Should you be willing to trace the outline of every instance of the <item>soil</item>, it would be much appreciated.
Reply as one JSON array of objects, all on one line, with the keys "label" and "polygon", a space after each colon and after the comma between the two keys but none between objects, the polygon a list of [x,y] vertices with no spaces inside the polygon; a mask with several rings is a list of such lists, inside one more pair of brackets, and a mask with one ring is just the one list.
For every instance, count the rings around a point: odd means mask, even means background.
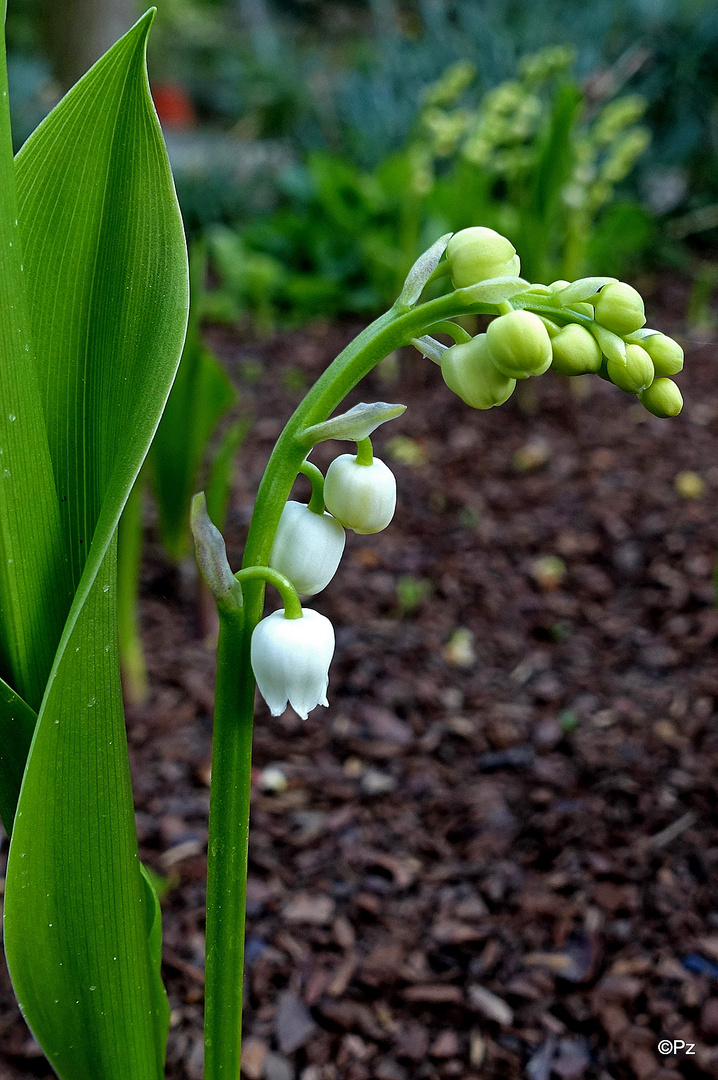
[{"label": "soil", "polygon": [[[315,603],[336,625],[337,647],[326,710],[271,719],[263,702],[258,709],[250,855],[245,1070],[247,1080],[436,1080],[446,1078],[689,1080],[718,1076],[718,725],[718,614],[713,576],[718,546],[718,389],[715,346],[709,332],[689,335],[682,416],[662,422],[600,378],[567,381],[551,374],[522,385],[505,407],[475,413],[447,391],[435,367],[408,353],[379,369],[350,400],[404,400],[408,412],[376,434],[376,450],[398,474],[399,506],[394,523],[381,535],[349,538],[341,571]],[[150,519],[142,589],[142,617],[151,681],[151,699],[128,715],[141,855],[175,883],[165,899],[165,973],[172,1009],[167,1075],[176,1080],[201,1078],[204,887],[213,666],[192,573],[172,571],[161,555]],[[257,418],[242,453],[227,533],[232,564],[238,566],[254,493],[271,446],[302,392],[357,328],[316,327],[262,341],[216,329],[211,340],[242,387],[244,406]],[[21,1020],[4,971],[0,977],[1,1080],[52,1075]],[[650,293],[649,322],[684,338],[685,288],[668,280]],[[325,466],[338,446],[325,443],[315,460]]]}]

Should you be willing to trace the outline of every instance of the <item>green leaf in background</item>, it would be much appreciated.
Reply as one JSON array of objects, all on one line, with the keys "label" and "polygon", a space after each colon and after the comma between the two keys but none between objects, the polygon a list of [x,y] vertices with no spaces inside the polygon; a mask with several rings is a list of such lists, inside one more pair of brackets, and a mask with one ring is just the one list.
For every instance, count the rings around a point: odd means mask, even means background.
[{"label": "green leaf in background", "polygon": [[123,695],[127,705],[140,705],[146,701],[149,693],[149,684],[142,643],[138,603],[142,560],[143,524],[143,511],[145,484],[145,470],[138,476],[123,510],[118,529],[118,640],[122,677]]},{"label": "green leaf in background", "polygon": [[533,281],[542,281],[550,275],[546,273],[558,253],[552,250],[551,240],[561,235],[556,226],[557,217],[565,212],[561,203],[562,190],[570,176],[574,161],[573,139],[577,120],[582,103],[582,95],[577,85],[568,81],[557,88],[547,126],[540,141],[539,150],[527,206],[522,209],[519,232],[521,239],[522,272]]},{"label": "green leaf in background", "polygon": [[237,421],[228,428],[223,435],[218,449],[211,463],[206,486],[206,502],[208,515],[217,528],[222,531],[225,524],[234,476],[236,457],[250,426],[248,418]]},{"label": "green leaf in background", "polygon": [[159,1001],[156,961],[156,920],[139,867],[117,656],[115,533],[119,517],[157,426],[181,353],[187,313],[187,272],[183,232],[164,146],[150,97],[145,70],[145,45],[153,12],[148,12],[81,80],[34,133],[15,160],[28,311],[34,338],[37,375],[61,513],[66,557],[76,591],[45,690],[21,790],[9,852],[5,899],[5,947],[15,990],[27,1021],[61,1080],[155,1080],[162,1075],[168,1011]]},{"label": "green leaf in background", "polygon": [[153,443],[150,456],[153,484],[158,506],[162,541],[169,556],[177,563],[189,550],[189,515],[191,499],[196,490],[197,475],[209,441],[220,419],[237,400],[237,391],[219,361],[201,342],[199,330],[200,305],[206,268],[205,250],[198,245],[193,248],[191,263],[191,306],[187,337],[178,373]]},{"label": "green leaf in background", "polygon": [[[146,929],[153,980],[153,1001],[158,1019],[158,1030],[166,1035],[170,1022],[170,1008],[161,975],[162,957],[162,914],[158,886],[164,884],[164,880],[140,862],[140,870],[145,890],[146,912]],[[161,1064],[164,1060],[164,1039],[161,1048]]]}]

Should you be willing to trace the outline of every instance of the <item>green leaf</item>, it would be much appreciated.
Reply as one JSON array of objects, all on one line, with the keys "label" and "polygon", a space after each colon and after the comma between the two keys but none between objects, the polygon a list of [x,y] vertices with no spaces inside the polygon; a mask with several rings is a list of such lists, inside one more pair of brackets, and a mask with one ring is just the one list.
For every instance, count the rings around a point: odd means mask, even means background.
[{"label": "green leaf", "polygon": [[4,34],[0,33],[0,313],[0,549],[0,673],[33,708],[38,708],[71,598],[59,509],[33,356],[34,348],[29,329],[31,325],[25,294],[29,277],[23,256],[11,138],[4,42]]},{"label": "green leaf", "polygon": [[170,387],[186,325],[186,259],[180,218],[164,146],[146,82],[144,51],[153,8],[66,96],[27,141],[16,159],[21,231],[40,386],[74,586],[78,584],[92,545],[94,565],[98,567],[155,430]]},{"label": "green leaf", "polygon": [[237,400],[237,392],[220,363],[211,352],[200,345],[186,352],[153,445],[151,456],[152,473],[159,512],[161,537],[172,560],[179,561],[187,552],[189,506],[196,487],[197,476],[209,441],[220,419]]},{"label": "green leaf", "polygon": [[10,837],[26,760],[30,746],[37,717],[34,711],[7,684],[0,680],[0,818],[8,836]]},{"label": "green leaf", "polygon": [[166,1042],[170,1021],[170,1006],[161,976],[162,960],[162,915],[158,885],[164,885],[165,881],[140,862],[140,871],[145,888],[146,912],[146,928],[153,979],[152,989],[155,1009],[157,1014],[159,1031],[165,1033],[161,1051],[161,1061],[164,1060]]},{"label": "green leaf", "polygon": [[162,1075],[164,1015],[158,996],[156,974],[148,934],[153,918],[138,861],[123,715],[116,705],[120,695],[116,640],[116,553],[113,541],[67,642],[59,672],[50,683],[36,731],[16,815],[9,856],[5,900],[6,952],[15,990],[28,1023],[61,1078],[155,1080]]},{"label": "green leaf", "polygon": [[210,465],[206,489],[207,511],[211,520],[220,530],[224,529],[234,475],[236,456],[250,427],[250,421],[245,417],[233,423],[223,434],[219,447]]},{"label": "green leaf", "polygon": [[5,947],[16,994],[30,1027],[62,1080],[159,1080],[166,1035],[166,1011],[158,997],[155,958],[148,939],[148,895],[139,868],[117,656],[116,527],[157,425],[179,360],[187,315],[186,257],[181,222],[160,130],[149,94],[143,57],[153,12],[149,12],[81,79],[27,142],[16,162],[28,310],[35,340],[38,380],[60,506],[68,564],[76,590],[46,687],[23,780],[8,858],[5,900]]},{"label": "green leaf", "polygon": [[403,414],[407,410],[405,405],[382,402],[366,403],[362,402],[345,412],[324,422],[304,428],[296,437],[300,444],[309,448],[323,441],[333,439],[359,442],[368,437],[381,425]]},{"label": "green leaf", "polygon": [[237,400],[237,391],[219,361],[200,341],[199,314],[206,263],[203,249],[194,248],[191,267],[192,296],[188,334],[178,373],[153,443],[150,457],[154,489],[158,505],[162,541],[171,558],[177,562],[186,554],[189,541],[189,521],[190,501],[196,489],[197,477],[208,443],[220,419]]}]

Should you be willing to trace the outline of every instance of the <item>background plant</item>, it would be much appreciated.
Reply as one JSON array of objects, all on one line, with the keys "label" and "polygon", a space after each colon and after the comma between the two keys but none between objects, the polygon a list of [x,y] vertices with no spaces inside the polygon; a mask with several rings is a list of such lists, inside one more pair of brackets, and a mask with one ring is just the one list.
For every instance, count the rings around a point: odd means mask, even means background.
[{"label": "background plant", "polygon": [[[717,83],[718,16],[709,0],[672,0],[650,7],[636,0],[603,0],[587,6],[576,0],[548,0],[539,13],[506,0],[490,4],[480,0],[371,0],[356,0],[335,19],[335,4],[267,0],[253,4],[230,0],[163,0],[152,58],[153,77],[160,100],[169,91],[168,133],[185,221],[193,233],[218,222],[243,229],[278,206],[304,207],[315,182],[303,167],[308,155],[318,151],[342,157],[362,173],[371,173],[410,138],[416,119],[416,105],[431,84],[456,63],[470,63],[479,74],[465,101],[469,108],[504,81],[515,78],[520,57],[557,44],[576,52],[575,76],[591,106],[624,93],[641,96],[647,103],[645,122],[653,134],[651,153],[643,156],[620,194],[638,199],[648,215],[643,221],[620,206],[606,224],[605,241],[592,254],[600,260],[628,238],[621,254],[644,247],[655,254],[647,225],[655,218],[676,217],[668,247],[660,238],[662,257],[690,266],[683,241],[688,237],[716,239],[716,130],[713,106]],[[336,304],[337,280],[362,300],[362,282],[357,286],[353,260],[346,252],[310,253],[310,265],[302,266],[299,241],[289,248],[289,264],[276,270],[287,252],[267,251],[273,260],[260,259],[263,243],[245,245],[247,305],[256,311],[259,282],[268,276],[270,288],[286,296],[285,308],[307,309],[314,294],[331,309]],[[53,92],[42,50],[46,36],[39,3],[18,0],[10,26],[17,140],[31,130]],[[295,284],[298,267],[308,280]]]},{"label": "background plant", "polygon": [[339,154],[316,150],[286,178],[283,204],[277,211],[233,233],[223,226],[209,231],[210,250],[221,284],[208,309],[215,317],[235,317],[245,310],[253,311],[264,325],[279,317],[295,321],[349,310],[371,313],[391,302],[414,259],[438,232],[457,231],[479,220],[509,236],[518,246],[529,279],[571,278],[590,270],[597,257],[611,260],[606,269],[619,272],[645,249],[652,235],[652,220],[635,201],[613,202],[615,188],[627,177],[650,140],[647,129],[639,123],[646,104],[635,95],[590,102],[572,74],[572,53],[557,47],[523,59],[515,77],[486,94],[474,108],[463,102],[476,76],[471,64],[459,63],[428,88],[405,145],[367,171]]}]

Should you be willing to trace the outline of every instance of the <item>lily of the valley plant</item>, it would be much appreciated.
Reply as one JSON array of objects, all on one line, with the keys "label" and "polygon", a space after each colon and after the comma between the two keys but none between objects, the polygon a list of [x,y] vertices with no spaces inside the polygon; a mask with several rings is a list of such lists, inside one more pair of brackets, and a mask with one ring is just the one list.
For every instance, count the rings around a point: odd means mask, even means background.
[{"label": "lily of the valley plant", "polygon": [[[152,15],[148,13],[86,74],[12,159],[4,54],[0,78],[0,816],[11,838],[5,887],[5,948],[13,984],[27,1022],[61,1080],[160,1080],[170,1014],[160,977],[161,915],[151,882],[138,860],[117,655],[116,526],[160,419],[181,352],[187,316],[187,263],[180,219],[163,144],[147,87],[143,52]],[[326,617],[299,599],[322,591],[339,567],[347,529],[373,534],[391,523],[397,495],[393,474],[373,453],[371,436],[376,427],[405,411],[401,405],[367,404],[333,416],[348,392],[387,354],[409,343],[440,366],[447,387],[476,409],[505,402],[518,381],[554,368],[564,374],[599,373],[661,417],[678,413],[682,398],[671,377],[682,367],[682,351],[673,340],[644,328],[643,303],[632,287],[605,277],[536,285],[522,279],[513,245],[493,231],[479,227],[440,240],[415,264],[395,305],[358,336],[327,369],[288,421],[261,480],[241,570],[229,568],[223,539],[206,514],[203,495],[193,500],[192,523],[199,565],[216,599],[220,618],[208,857],[205,1075],[210,1080],[239,1078],[244,920],[255,680],[274,715],[291,706],[303,717],[326,702],[335,632]],[[325,476],[307,459],[316,443],[332,439],[356,444],[356,451],[338,455]],[[477,312],[496,316],[486,333],[473,338],[453,320]],[[439,298],[420,302],[427,282],[446,275],[452,288]],[[308,505],[289,499],[300,472],[312,485]],[[265,584],[279,591],[280,607],[263,619]]]},{"label": "lily of the valley plant", "polygon": [[[192,524],[200,568],[216,599],[220,619],[210,813],[206,939],[206,1076],[239,1076],[244,924],[252,728],[256,684],[274,716],[291,706],[304,719],[315,706],[326,705],[335,631],[324,615],[301,604],[299,594],[312,597],[327,585],[339,567],[348,528],[360,534],[375,533],[390,525],[397,501],[396,480],[387,465],[373,455],[372,431],[403,412],[405,406],[383,403],[363,404],[332,417],[346,395],[382,359],[399,346],[410,345],[439,365],[447,387],[475,409],[487,409],[507,401],[519,381],[553,369],[566,376],[596,374],[637,397],[645,408],[658,417],[676,416],[683,404],[673,377],[683,366],[682,348],[667,336],[646,328],[643,300],[631,286],[605,276],[535,285],[520,278],[520,260],[508,239],[480,225],[439,240],[415,263],[394,306],[362,332],[329,366],[289,420],[274,448],[260,485],[244,553],[243,568],[234,574],[227,561],[224,539],[208,518],[201,493],[193,501]],[[327,439],[355,442],[357,452],[338,455],[324,476],[308,458],[314,445]],[[478,313],[496,315],[486,333],[473,337],[453,319]],[[453,289],[439,298],[420,303],[426,284],[447,275]],[[307,505],[289,498],[299,473],[311,482],[311,497]],[[262,619],[266,583],[278,590],[282,606]],[[450,347],[439,342],[437,333],[454,341]]]}]

